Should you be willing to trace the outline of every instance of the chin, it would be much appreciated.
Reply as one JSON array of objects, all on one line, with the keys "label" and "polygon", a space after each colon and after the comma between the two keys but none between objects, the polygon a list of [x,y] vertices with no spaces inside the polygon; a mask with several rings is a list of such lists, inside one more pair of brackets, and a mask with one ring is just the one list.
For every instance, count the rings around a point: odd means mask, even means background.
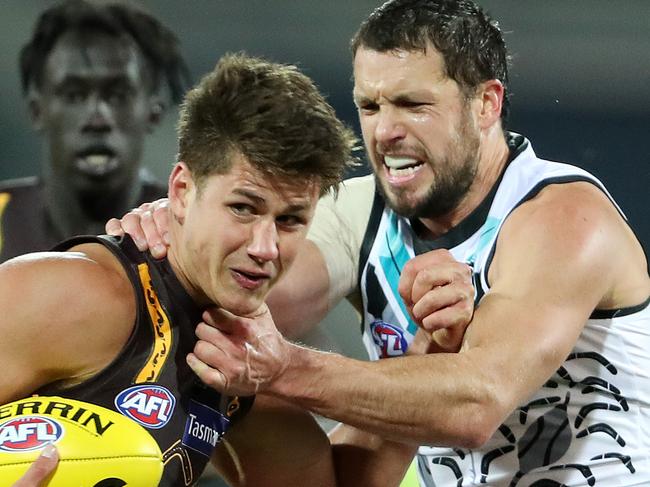
[{"label": "chin", "polygon": [[241,316],[247,316],[252,314],[256,312],[262,304],[264,302],[261,300],[244,300],[240,301],[226,302],[221,305],[226,310],[236,315]]}]

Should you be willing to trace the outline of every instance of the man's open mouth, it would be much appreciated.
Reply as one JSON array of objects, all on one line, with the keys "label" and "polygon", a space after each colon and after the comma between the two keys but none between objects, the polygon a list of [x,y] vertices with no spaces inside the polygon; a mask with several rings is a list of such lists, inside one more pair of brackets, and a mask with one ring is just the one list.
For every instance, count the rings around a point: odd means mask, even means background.
[{"label": "man's open mouth", "polygon": [[388,170],[389,175],[394,176],[404,176],[412,174],[418,170],[424,163],[424,162],[414,158],[408,157],[397,157],[385,155],[384,158],[384,163]]},{"label": "man's open mouth", "polygon": [[76,169],[85,174],[96,177],[101,177],[113,171],[119,166],[119,162],[114,151],[104,147],[96,147],[87,149],[77,154],[74,163]]}]

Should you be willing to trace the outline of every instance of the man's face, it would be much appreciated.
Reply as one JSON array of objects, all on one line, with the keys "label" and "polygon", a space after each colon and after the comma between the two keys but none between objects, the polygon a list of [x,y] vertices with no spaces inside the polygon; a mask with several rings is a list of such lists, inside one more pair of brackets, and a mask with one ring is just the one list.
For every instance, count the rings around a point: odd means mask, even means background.
[{"label": "man's face", "polygon": [[[273,179],[257,170],[240,155],[235,155],[232,169],[226,174],[208,176],[199,189],[195,186],[188,169],[182,163],[176,166],[170,179],[170,202],[175,221],[170,256],[182,281],[189,287],[194,298],[203,306],[214,303],[241,316],[256,311],[264,301],[270,289],[285,272],[293,261],[298,250],[305,240],[308,226],[312,219],[319,196],[319,181]],[[176,190],[181,186],[185,188],[180,192]]]},{"label": "man's face", "polygon": [[413,218],[433,218],[444,215],[454,208],[468,191],[476,173],[479,151],[480,133],[477,127],[472,100],[464,99],[457,83],[445,75],[443,57],[430,45],[425,53],[418,51],[398,51],[380,52],[360,47],[354,59],[354,97],[358,110],[364,141],[378,184],[389,206],[402,215]]},{"label": "man's face", "polygon": [[51,165],[45,169],[47,175],[76,190],[109,191],[125,186],[137,176],[145,136],[152,128],[154,121],[152,113],[151,84],[146,66],[133,42],[125,37],[113,37],[103,33],[84,34],[69,32],[59,38],[46,60],[41,89],[36,91],[29,104],[36,128],[46,136]]}]

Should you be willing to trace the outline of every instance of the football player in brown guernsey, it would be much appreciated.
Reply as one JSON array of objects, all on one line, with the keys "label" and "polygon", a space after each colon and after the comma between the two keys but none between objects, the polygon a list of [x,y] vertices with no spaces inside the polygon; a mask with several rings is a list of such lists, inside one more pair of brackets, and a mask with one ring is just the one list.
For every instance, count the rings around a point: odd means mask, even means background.
[{"label": "football player in brown guernsey", "polygon": [[[78,237],[60,244],[58,251],[30,254],[9,260],[0,266],[0,355],[3,365],[0,387],[0,404],[35,394],[64,396],[114,409],[142,424],[159,443],[165,462],[162,487],[194,485],[209,459],[232,485],[296,486],[375,485],[363,477],[374,470],[359,462],[358,475],[337,480],[333,450],[325,434],[310,415],[285,402],[262,396],[224,397],[201,382],[185,361],[197,342],[194,330],[206,308],[215,306],[242,317],[269,314],[264,301],[270,289],[288,269],[304,241],[319,197],[337,187],[349,163],[356,138],[337,118],[312,81],[295,68],[241,55],[226,55],[185,98],[179,121],[179,158],[171,172],[168,189],[172,219],[168,257],[159,261],[137,249],[130,237]],[[366,457],[383,465],[381,487],[398,484],[414,452],[413,446],[389,442]],[[253,352],[241,374],[264,383],[270,378],[257,376],[258,370],[268,369]],[[243,326],[234,333],[263,346],[265,339],[256,328]],[[21,486],[38,485],[38,477],[29,481]]]}]

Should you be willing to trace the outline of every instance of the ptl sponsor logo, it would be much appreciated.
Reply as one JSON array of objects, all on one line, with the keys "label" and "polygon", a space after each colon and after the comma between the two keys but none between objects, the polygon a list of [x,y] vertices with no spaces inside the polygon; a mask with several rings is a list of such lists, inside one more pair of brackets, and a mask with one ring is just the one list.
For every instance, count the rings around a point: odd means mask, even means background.
[{"label": "ptl sponsor logo", "polygon": [[123,391],[116,397],[115,402],[116,408],[123,414],[149,429],[159,429],[165,426],[170,419],[174,409],[176,400],[174,396],[165,388],[160,386],[144,385],[137,385],[129,388]]},{"label": "ptl sponsor logo", "polygon": [[39,449],[50,443],[54,443],[60,439],[63,435],[64,431],[61,425],[55,420],[41,416],[24,416],[26,417],[14,418],[0,424],[0,450],[10,452],[23,452]]},{"label": "ptl sponsor logo", "polygon": [[388,358],[403,355],[406,351],[408,347],[408,343],[405,337],[402,329],[398,327],[385,322],[381,320],[375,320],[370,326],[373,339],[380,350],[380,354],[381,358]]}]

